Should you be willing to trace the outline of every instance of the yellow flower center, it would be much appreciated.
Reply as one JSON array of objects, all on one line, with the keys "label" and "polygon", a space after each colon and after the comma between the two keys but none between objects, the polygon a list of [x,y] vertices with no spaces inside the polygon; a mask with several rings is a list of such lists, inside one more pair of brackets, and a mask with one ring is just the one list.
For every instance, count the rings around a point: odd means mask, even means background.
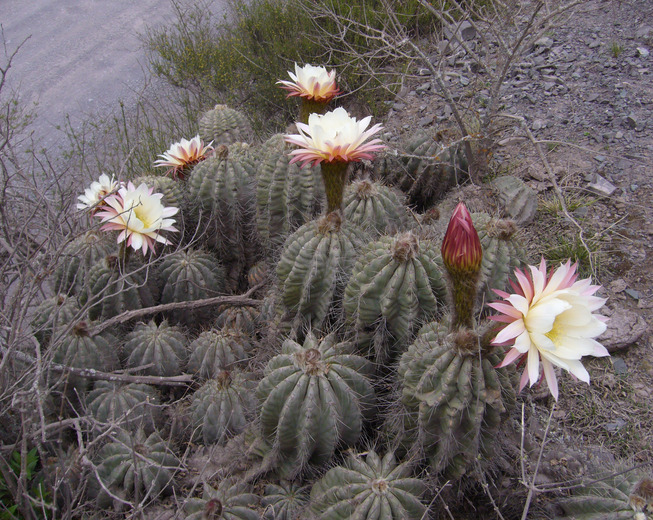
[{"label": "yellow flower center", "polygon": [[559,325],[557,325],[557,321],[554,321],[552,329],[544,335],[548,338],[556,345],[558,345],[558,343],[562,334]]},{"label": "yellow flower center", "polygon": [[144,227],[147,228],[151,228],[154,222],[150,220],[150,216],[141,203],[132,208],[134,216],[140,221],[142,222]]}]

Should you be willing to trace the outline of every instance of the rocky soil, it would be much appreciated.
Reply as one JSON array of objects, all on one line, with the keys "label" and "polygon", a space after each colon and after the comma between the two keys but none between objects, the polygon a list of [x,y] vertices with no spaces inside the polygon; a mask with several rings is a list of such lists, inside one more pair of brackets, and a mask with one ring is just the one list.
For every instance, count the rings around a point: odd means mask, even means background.
[{"label": "rocky soil", "polygon": [[[570,211],[592,250],[591,265],[573,242],[579,229],[563,215],[544,165],[520,124],[513,119],[504,124],[490,166],[491,175],[517,174],[538,193],[539,207],[534,221],[522,233],[534,261],[542,254],[555,258],[579,253],[587,274],[603,285],[601,295],[608,298],[604,313],[610,316],[609,329],[600,340],[611,352],[611,358],[587,361],[592,381],[590,387],[567,376],[562,379],[561,398],[553,414],[549,438],[553,444],[547,448],[537,482],[551,484],[619,465],[618,458],[633,466],[653,461],[653,416],[650,405],[653,394],[653,344],[650,325],[653,315],[653,80],[653,3],[647,0],[604,1],[594,0],[582,3],[557,26],[543,34],[520,55],[502,93],[502,112],[523,117],[547,156]],[[390,142],[399,142],[420,127],[431,131],[455,127],[451,111],[432,84],[429,71],[420,67],[393,103],[388,123]],[[440,70],[457,99],[474,96],[477,103],[489,95],[482,82],[488,79],[474,73],[473,61],[462,50]],[[528,426],[540,442],[553,401],[537,389],[526,397],[535,415]],[[479,37],[470,28],[463,37],[472,43]],[[454,196],[464,200],[468,188]],[[515,488],[516,482],[504,482],[503,486]]]}]

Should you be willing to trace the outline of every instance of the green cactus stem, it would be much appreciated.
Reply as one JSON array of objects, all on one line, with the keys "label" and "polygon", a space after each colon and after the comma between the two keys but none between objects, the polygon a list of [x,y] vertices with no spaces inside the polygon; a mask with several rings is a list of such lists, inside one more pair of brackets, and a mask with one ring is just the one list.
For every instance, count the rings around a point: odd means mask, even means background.
[{"label": "green cactus stem", "polygon": [[332,162],[323,162],[320,164],[327,200],[327,205],[326,212],[341,211],[342,209],[343,196],[347,178],[348,162],[334,161]]}]

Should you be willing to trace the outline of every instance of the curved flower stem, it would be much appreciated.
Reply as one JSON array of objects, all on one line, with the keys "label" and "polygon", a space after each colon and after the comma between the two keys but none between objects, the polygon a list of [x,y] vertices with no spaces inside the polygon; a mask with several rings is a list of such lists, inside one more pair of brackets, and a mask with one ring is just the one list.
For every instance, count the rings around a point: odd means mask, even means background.
[{"label": "curved flower stem", "polygon": [[321,170],[324,183],[327,200],[327,213],[338,210],[341,210],[345,185],[347,178],[347,172],[348,162],[333,161],[335,162],[321,162]]}]

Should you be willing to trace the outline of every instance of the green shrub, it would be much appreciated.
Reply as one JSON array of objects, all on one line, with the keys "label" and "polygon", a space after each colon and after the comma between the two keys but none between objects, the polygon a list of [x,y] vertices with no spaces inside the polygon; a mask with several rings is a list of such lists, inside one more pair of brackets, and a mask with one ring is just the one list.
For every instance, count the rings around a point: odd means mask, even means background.
[{"label": "green shrub", "polygon": [[[370,38],[389,22],[380,0],[333,0],[317,3],[312,0],[234,0],[224,20],[216,20],[205,0],[193,0],[188,4],[173,0],[176,13],[176,21],[167,28],[150,30],[143,36],[152,70],[173,85],[191,91],[200,105],[208,107],[218,102],[240,107],[245,101],[255,128],[260,131],[265,124],[281,129],[296,113],[284,99],[286,94],[274,83],[280,79],[287,79],[287,71],[293,69],[295,63],[323,64],[338,69],[340,84],[346,92],[359,91],[359,96],[375,109],[375,99],[387,99],[387,94],[377,95],[393,85],[386,72],[371,82],[369,69],[361,65],[362,58],[352,59],[352,52],[368,57],[373,53],[377,40]],[[412,35],[429,33],[435,27],[431,15],[414,0],[392,0],[392,4],[403,30]],[[351,19],[356,30],[343,33],[344,43],[334,35],[341,34],[330,13]],[[387,56],[372,59],[372,64],[378,71],[391,65],[391,76],[396,74],[398,63],[391,63]]]}]

